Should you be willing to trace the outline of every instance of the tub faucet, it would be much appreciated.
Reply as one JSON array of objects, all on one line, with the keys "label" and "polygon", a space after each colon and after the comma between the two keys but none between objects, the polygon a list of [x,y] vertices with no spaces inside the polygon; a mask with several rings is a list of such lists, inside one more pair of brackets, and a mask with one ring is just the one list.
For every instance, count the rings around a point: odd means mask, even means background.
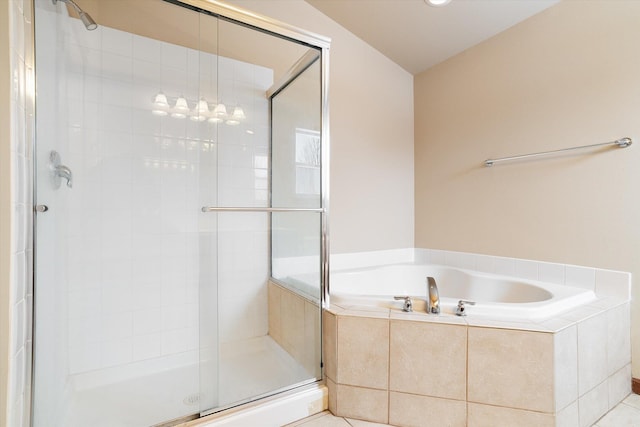
[{"label": "tub faucet", "polygon": [[475,305],[475,301],[459,300],[455,314],[458,316],[466,316],[466,305]]},{"label": "tub faucet", "polygon": [[435,279],[432,277],[427,277],[427,313],[434,314],[439,314],[440,312],[439,298],[439,294]]},{"label": "tub faucet", "polygon": [[412,312],[413,310],[413,305],[410,296],[394,296],[395,301],[396,300],[404,300],[403,307],[403,311],[406,312]]}]

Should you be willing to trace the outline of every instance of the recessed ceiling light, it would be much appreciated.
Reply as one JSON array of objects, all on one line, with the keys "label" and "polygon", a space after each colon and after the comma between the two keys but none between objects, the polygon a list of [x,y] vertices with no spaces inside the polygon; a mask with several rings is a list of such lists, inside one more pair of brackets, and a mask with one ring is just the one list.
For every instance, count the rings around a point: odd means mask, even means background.
[{"label": "recessed ceiling light", "polygon": [[449,3],[452,0],[424,0],[427,5],[436,7],[443,6]]}]

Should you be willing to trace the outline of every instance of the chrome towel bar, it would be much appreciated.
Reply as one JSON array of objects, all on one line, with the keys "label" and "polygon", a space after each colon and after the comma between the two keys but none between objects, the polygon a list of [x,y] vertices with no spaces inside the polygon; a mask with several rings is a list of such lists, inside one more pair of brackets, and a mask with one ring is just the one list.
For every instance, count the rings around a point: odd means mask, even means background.
[{"label": "chrome towel bar", "polygon": [[264,207],[210,207],[206,206],[201,209],[203,213],[212,212],[277,212],[275,213],[284,212],[309,212],[322,213],[325,211],[324,208],[286,208]]},{"label": "chrome towel bar", "polygon": [[621,148],[626,148],[632,144],[632,139],[628,137],[624,137],[615,141],[579,146],[556,150],[534,153],[522,155],[506,157],[495,159],[488,159],[484,161],[484,165],[488,167],[492,166],[496,163],[506,161],[522,159],[539,156],[543,156],[553,154],[575,150],[591,148],[609,145],[616,145]]}]

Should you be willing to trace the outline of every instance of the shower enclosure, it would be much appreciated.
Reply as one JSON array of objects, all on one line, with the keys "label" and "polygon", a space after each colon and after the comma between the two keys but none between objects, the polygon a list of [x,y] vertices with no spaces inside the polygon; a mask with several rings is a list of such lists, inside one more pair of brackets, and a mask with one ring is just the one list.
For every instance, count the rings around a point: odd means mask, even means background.
[{"label": "shower enclosure", "polygon": [[[36,100],[34,356],[33,361],[32,426],[150,426],[197,418],[321,380],[321,308],[326,295],[327,259],[327,187],[328,155],[326,85],[328,40],[217,2],[198,0],[167,0],[77,1],[75,6],[60,0],[35,0]],[[97,22],[97,29],[77,17],[82,10]]]}]

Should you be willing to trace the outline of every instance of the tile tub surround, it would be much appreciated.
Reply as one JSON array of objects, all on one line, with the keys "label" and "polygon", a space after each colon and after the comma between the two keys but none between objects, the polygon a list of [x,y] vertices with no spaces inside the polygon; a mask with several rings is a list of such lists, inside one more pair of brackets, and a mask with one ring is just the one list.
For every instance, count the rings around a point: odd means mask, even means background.
[{"label": "tile tub surround", "polygon": [[513,419],[523,426],[590,426],[631,392],[629,301],[611,297],[601,297],[596,301],[544,322],[513,323],[443,315],[439,316],[368,307],[339,307],[334,305],[323,313],[324,331],[325,373],[329,390],[329,408],[335,415],[400,426],[425,425],[424,412],[450,426],[475,426],[496,425],[497,420]]},{"label": "tile tub surround", "polygon": [[320,363],[318,359],[320,352],[320,319],[318,303],[302,296],[298,293],[284,286],[269,280],[268,285],[268,308],[269,336],[292,356],[295,360],[299,362],[309,374],[318,377],[320,376]]}]

